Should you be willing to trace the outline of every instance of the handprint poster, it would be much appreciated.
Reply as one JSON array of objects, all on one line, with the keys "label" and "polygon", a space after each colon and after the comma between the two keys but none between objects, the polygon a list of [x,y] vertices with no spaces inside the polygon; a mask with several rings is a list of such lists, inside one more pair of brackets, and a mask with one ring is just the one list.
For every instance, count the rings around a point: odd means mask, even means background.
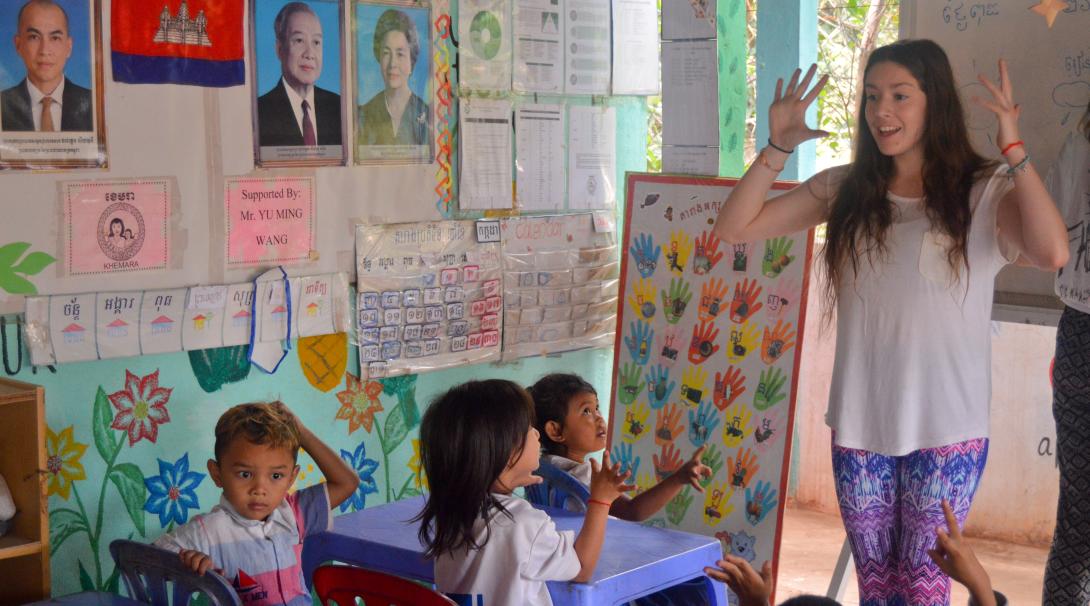
[{"label": "handprint poster", "polygon": [[[702,482],[703,494],[688,486],[648,523],[713,536],[721,541],[724,551],[748,559],[758,570],[766,559],[776,570],[796,394],[813,236],[812,231],[758,242],[727,244],[714,235],[715,216],[737,180],[629,174],[615,359],[610,450],[612,459],[630,470],[639,490],[645,490],[668,476],[703,447],[700,459],[715,472]],[[793,188],[793,183],[777,182],[771,197]]]}]

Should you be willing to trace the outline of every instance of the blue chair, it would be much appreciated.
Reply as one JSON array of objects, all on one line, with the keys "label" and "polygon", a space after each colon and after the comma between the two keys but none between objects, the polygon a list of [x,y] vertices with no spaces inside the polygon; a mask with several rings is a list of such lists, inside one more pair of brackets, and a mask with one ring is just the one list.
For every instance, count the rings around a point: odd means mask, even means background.
[{"label": "blue chair", "polygon": [[570,474],[549,463],[543,457],[535,474],[545,479],[542,483],[525,487],[525,493],[527,500],[536,505],[565,509],[567,503],[574,503],[576,512],[586,512],[586,501],[590,498],[589,489]]},{"label": "blue chair", "polygon": [[177,553],[150,545],[128,540],[115,540],[110,545],[110,551],[133,599],[146,604],[184,606],[189,603],[194,593],[199,593],[206,597],[212,606],[240,606],[241,602],[233,587],[223,576],[210,571],[201,576],[184,567]]}]

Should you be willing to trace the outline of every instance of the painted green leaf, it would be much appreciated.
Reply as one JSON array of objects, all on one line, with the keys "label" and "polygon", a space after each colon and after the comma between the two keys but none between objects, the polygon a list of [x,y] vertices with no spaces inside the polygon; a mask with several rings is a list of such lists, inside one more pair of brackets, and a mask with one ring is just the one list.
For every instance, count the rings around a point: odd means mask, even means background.
[{"label": "painted green leaf", "polygon": [[33,295],[38,293],[35,285],[29,281],[13,273],[9,269],[0,268],[0,288],[10,294],[17,295]]},{"label": "painted green leaf", "polygon": [[118,448],[117,437],[110,426],[113,419],[112,407],[104,390],[99,386],[96,395],[93,412],[93,420],[92,427],[95,446],[103,460],[110,461]]},{"label": "painted green leaf", "polygon": [[30,248],[31,244],[27,242],[14,242],[0,247],[0,267],[12,267],[19,258]]},{"label": "painted green leaf", "polygon": [[409,485],[403,492],[403,498],[414,497],[420,496],[422,494],[419,488],[414,485]]},{"label": "painted green leaf", "polygon": [[48,266],[55,262],[55,258],[48,254],[41,252],[33,252],[28,255],[17,265],[13,269],[14,272],[26,275],[36,275]]},{"label": "painted green leaf", "polygon": [[55,553],[70,536],[79,532],[89,532],[88,525],[82,514],[67,508],[61,508],[50,512],[49,517],[49,527],[50,535],[49,540],[51,552]]},{"label": "painted green leaf", "polygon": [[405,424],[409,430],[420,424],[420,413],[415,398],[415,389],[414,389],[399,395],[399,406],[401,409]]},{"label": "painted green leaf", "polygon": [[408,433],[409,428],[405,421],[405,415],[401,409],[401,405],[399,404],[387,414],[384,425],[384,439],[382,446],[384,453],[388,455],[395,450],[404,440]]},{"label": "painted green leaf", "polygon": [[84,591],[95,591],[97,590],[90,576],[84,567],[81,560],[77,560],[78,564],[80,588]]},{"label": "painted green leaf", "polygon": [[104,590],[111,593],[119,594],[120,569],[115,566],[113,572],[107,580],[104,586]]},{"label": "painted green leaf", "polygon": [[235,346],[201,350],[193,350],[188,352],[191,367],[200,386],[206,393],[212,393],[218,390],[225,384],[241,381],[249,375],[251,365],[247,357],[248,345]]},{"label": "painted green leaf", "polygon": [[147,497],[146,487],[144,483],[143,475],[137,466],[131,463],[123,463],[113,467],[108,478],[113,482],[122,498],[128,513],[140,535],[145,537],[144,507]]}]

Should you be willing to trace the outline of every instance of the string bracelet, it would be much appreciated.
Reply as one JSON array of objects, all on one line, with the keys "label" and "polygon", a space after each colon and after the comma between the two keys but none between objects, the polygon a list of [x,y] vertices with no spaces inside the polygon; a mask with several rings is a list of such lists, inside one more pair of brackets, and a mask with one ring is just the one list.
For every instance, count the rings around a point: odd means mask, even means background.
[{"label": "string bracelet", "polygon": [[768,139],[768,145],[777,150],[789,155],[793,153],[795,149],[788,150],[776,145],[772,142],[770,136]]},{"label": "string bracelet", "polygon": [[1016,140],[1003,148],[1002,147],[1001,154],[1005,156],[1013,149],[1017,147],[1024,146],[1024,141],[1020,140]]},{"label": "string bracelet", "polygon": [[605,506],[608,508],[611,507],[611,504],[607,502],[600,500],[594,499],[590,499],[586,502],[589,504],[597,504]]}]

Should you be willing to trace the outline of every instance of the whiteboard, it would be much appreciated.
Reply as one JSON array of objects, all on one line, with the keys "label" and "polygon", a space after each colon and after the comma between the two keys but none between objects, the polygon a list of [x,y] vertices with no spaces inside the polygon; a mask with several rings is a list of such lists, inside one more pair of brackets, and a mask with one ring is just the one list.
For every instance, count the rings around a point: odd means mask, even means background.
[{"label": "whiteboard", "polygon": [[[979,152],[990,157],[999,157],[995,142],[997,124],[993,113],[971,101],[973,96],[988,98],[988,93],[976,78],[982,72],[994,81],[998,79],[998,58],[1004,58],[1008,63],[1016,101],[1023,106],[1020,128],[1035,167],[1044,176],[1058,153],[1067,134],[1075,129],[1090,97],[1090,0],[1066,0],[1067,8],[1058,14],[1051,30],[1043,17],[1029,10],[1035,3],[1022,0],[966,1],[962,0],[901,0],[901,38],[930,38],[945,48],[960,87],[974,145]],[[1053,273],[1013,266],[1002,271],[997,278],[993,318],[1012,321],[1055,324],[1063,307],[1053,293]]]}]

